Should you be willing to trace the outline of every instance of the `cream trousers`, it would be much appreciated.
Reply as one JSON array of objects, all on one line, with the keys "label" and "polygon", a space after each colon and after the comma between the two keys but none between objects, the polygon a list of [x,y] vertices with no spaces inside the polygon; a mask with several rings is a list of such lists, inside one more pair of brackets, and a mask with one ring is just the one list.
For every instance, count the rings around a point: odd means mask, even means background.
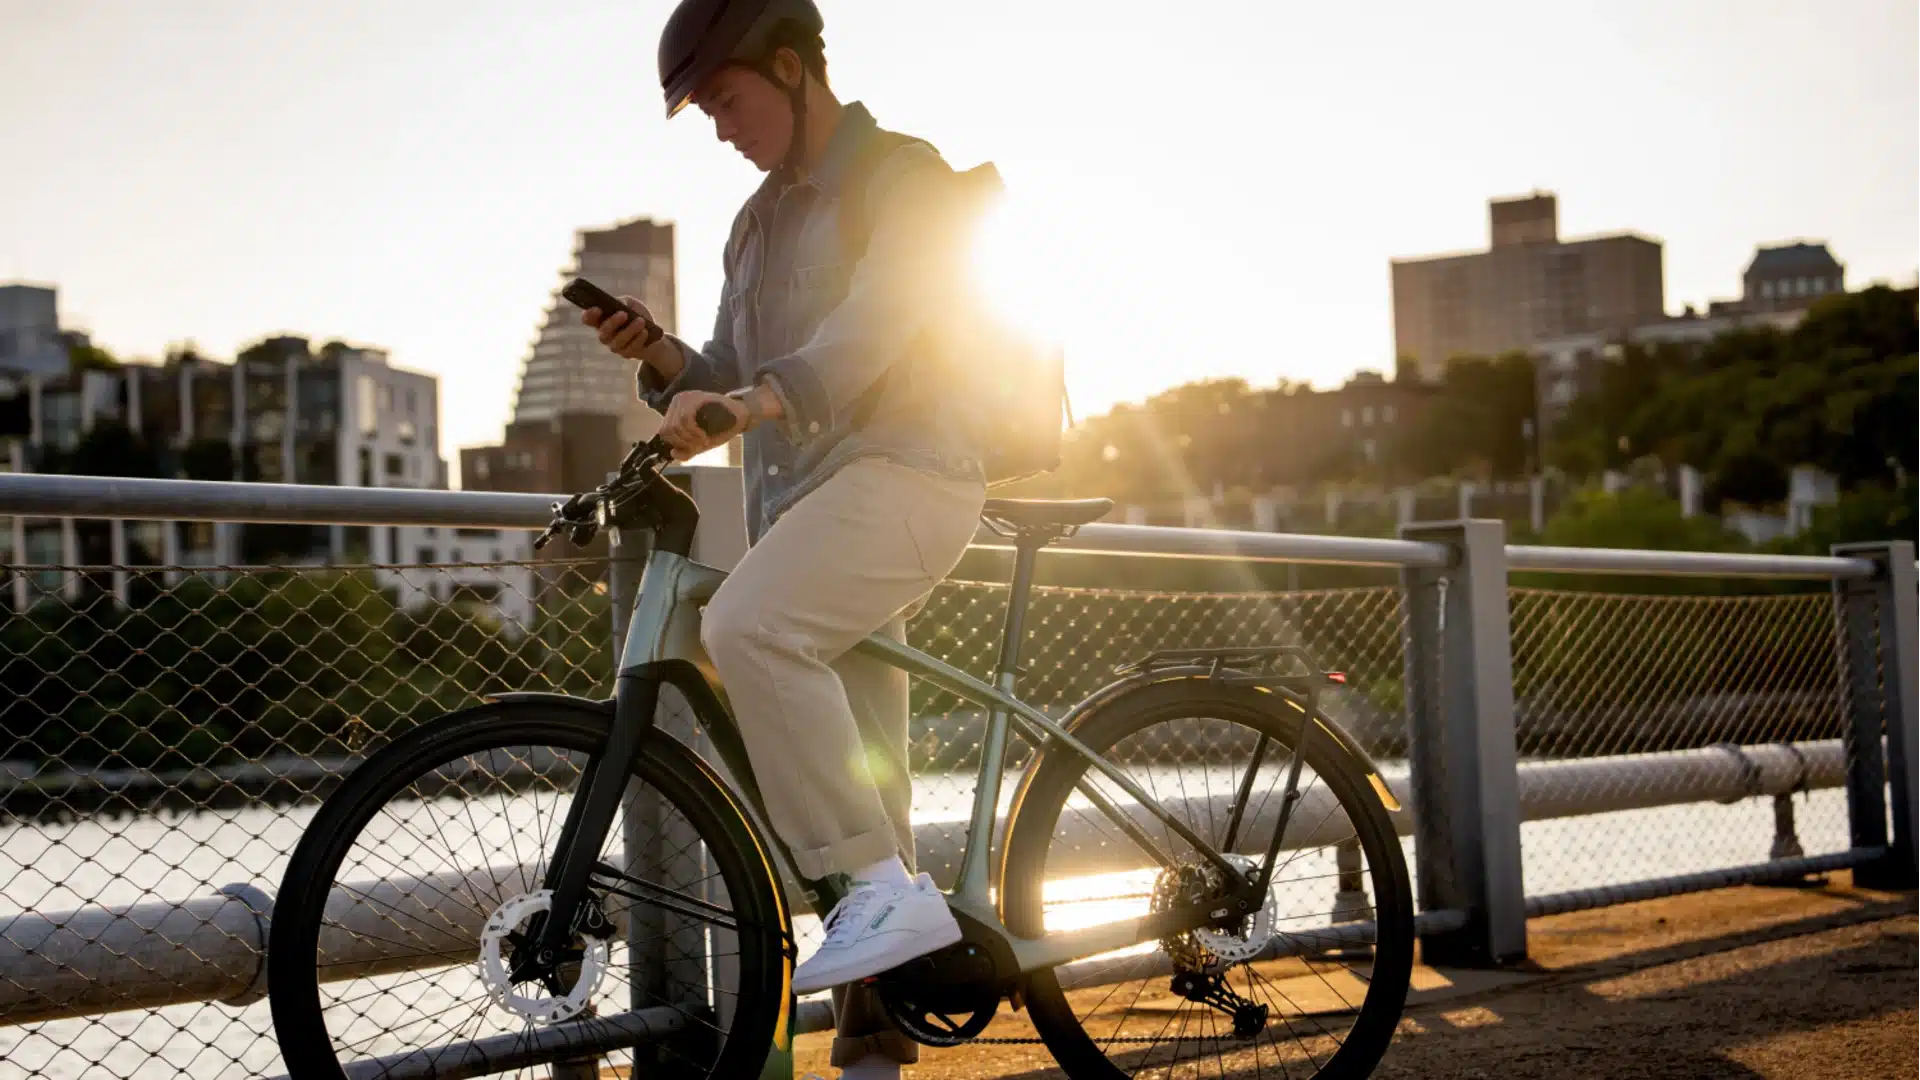
[{"label": "cream trousers", "polygon": [[[791,849],[800,873],[813,879],[858,868],[896,854],[914,866],[908,750],[908,675],[849,649],[875,630],[900,638],[905,618],[957,564],[974,534],[985,497],[984,485],[943,479],[878,458],[853,461],[787,511],[745,555],[703,612],[702,641],[722,679],[773,827]],[[918,1048],[889,1026],[869,991],[845,987],[834,994],[839,1032],[832,1057],[838,1065],[872,1052],[912,1062]]]}]

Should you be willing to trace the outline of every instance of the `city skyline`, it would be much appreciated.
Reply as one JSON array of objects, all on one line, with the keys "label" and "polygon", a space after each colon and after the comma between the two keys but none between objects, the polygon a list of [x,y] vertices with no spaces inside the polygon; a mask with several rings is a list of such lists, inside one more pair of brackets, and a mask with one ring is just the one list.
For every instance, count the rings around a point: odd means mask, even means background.
[{"label": "city skyline", "polygon": [[[1542,188],[1558,192],[1566,234],[1638,230],[1665,242],[1667,311],[1735,295],[1755,247],[1814,238],[1843,256],[1852,286],[1914,276],[1916,225],[1914,11],[1890,4],[1614,5],[1601,12],[1491,4],[1380,15],[1333,11],[1216,13],[1210,22],[1079,25],[1066,11],[1021,9],[1022,35],[1000,34],[1013,6],[930,34],[912,9],[828,3],[829,69],[844,98],[867,100],[884,124],[931,138],[959,165],[996,160],[1019,196],[1014,233],[1054,252],[1015,252],[1021,293],[1047,298],[1067,341],[1076,411],[1084,415],[1191,378],[1220,374],[1336,385],[1355,369],[1393,369],[1389,259],[1486,247],[1485,200]],[[215,356],[283,331],[371,344],[445,381],[446,451],[496,440],[512,408],[514,381],[576,231],[644,215],[676,224],[680,322],[697,342],[712,317],[723,231],[757,177],[694,115],[661,120],[650,48],[667,3],[606,3],[563,13],[491,7],[449,21],[425,3],[398,11],[351,4],[305,14],[206,0],[156,13],[106,3],[56,11],[0,0],[20,60],[0,72],[0,127],[31,168],[0,175],[0,279],[57,284],[65,320],[120,356],[151,357],[189,337]],[[1221,50],[1198,92],[1154,67]],[[593,40],[640,39],[632,64],[592,62]],[[597,132],[574,118],[622,118],[631,132]]]}]

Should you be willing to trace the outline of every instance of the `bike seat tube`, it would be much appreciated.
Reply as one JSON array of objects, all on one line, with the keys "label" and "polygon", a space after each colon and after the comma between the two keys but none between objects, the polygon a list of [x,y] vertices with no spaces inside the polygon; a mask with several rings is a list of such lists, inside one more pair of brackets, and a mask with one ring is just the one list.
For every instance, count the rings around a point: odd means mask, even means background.
[{"label": "bike seat tube", "polygon": [[[976,785],[972,821],[989,823],[986,829],[970,831],[955,895],[986,903],[989,893],[989,849],[993,822],[1003,775],[1008,714],[996,707],[989,712]],[[1009,595],[1000,654],[993,679],[997,688],[1012,696],[1019,673],[1019,659],[1024,637],[1024,624],[1040,542],[1022,536],[1016,544],[1014,572]]]}]

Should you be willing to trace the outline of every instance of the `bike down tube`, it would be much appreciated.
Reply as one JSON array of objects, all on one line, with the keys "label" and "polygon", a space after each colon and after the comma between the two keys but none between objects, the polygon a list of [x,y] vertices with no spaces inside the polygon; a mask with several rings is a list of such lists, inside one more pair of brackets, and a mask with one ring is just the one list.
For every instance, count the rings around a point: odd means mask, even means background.
[{"label": "bike down tube", "polygon": [[[967,700],[1003,710],[1039,748],[1045,743],[1042,735],[1058,741],[1088,762],[1232,880],[1241,880],[1241,871],[1146,792],[1123,771],[1092,750],[1050,717],[1004,692],[910,646],[877,635],[868,638],[856,648]],[[967,844],[969,853],[990,841],[995,815],[976,815],[969,825]],[[1110,804],[1102,809],[1120,826],[1123,815]]]}]

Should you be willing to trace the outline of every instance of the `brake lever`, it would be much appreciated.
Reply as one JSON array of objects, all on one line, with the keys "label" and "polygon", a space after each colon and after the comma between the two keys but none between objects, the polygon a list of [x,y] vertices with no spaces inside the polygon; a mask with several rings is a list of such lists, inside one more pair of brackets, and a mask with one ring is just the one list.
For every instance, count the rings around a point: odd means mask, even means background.
[{"label": "brake lever", "polygon": [[[619,465],[615,481],[602,485],[593,492],[575,494],[564,503],[552,503],[553,518],[546,530],[533,543],[534,550],[541,550],[564,530],[571,545],[584,547],[592,541],[602,526],[602,517],[611,511],[610,501],[617,486],[633,479],[648,464],[660,465],[671,459],[672,448],[659,436],[643,442],[635,442]],[[708,411],[715,407],[730,421],[731,413],[710,403],[701,412],[699,420],[705,427],[716,419]],[[590,516],[584,513],[591,507],[593,512]]]}]

